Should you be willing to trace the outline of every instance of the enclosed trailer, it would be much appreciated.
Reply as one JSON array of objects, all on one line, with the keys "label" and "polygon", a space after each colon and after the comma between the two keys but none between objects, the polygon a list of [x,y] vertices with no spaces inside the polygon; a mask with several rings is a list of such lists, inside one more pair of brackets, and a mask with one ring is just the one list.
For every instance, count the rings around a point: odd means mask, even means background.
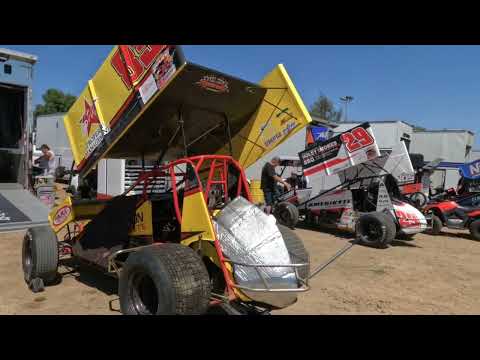
[{"label": "enclosed trailer", "polygon": [[460,179],[459,168],[462,164],[470,161],[471,153],[474,142],[474,133],[468,130],[445,129],[443,130],[433,130],[417,131],[413,133],[411,148],[412,153],[423,154],[425,162],[432,161],[437,158],[442,158],[443,161],[431,177],[432,185],[432,189],[446,189],[456,187]]},{"label": "enclosed trailer", "polygon": [[73,156],[65,129],[63,119],[66,113],[55,113],[57,114],[41,115],[37,116],[35,120],[35,144],[37,151],[41,146],[43,144],[48,144],[55,154],[56,162],[57,167],[61,166],[69,170],[72,166],[73,160]]},{"label": "enclosed trailer", "polygon": [[34,226],[47,224],[49,209],[30,192],[32,185],[31,173],[33,144],[32,139],[33,120],[32,103],[32,87],[34,66],[37,61],[36,56],[5,49],[0,49],[0,231],[16,230]]}]

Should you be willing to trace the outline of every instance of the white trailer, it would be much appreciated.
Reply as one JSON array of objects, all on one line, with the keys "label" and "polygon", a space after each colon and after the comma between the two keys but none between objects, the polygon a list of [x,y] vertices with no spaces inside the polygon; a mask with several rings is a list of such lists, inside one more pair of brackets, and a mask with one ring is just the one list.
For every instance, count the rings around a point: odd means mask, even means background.
[{"label": "white trailer", "polygon": [[434,130],[418,131],[414,132],[410,150],[413,153],[423,154],[425,162],[429,162],[439,158],[444,159],[437,169],[436,169],[431,177],[432,189],[446,189],[456,187],[460,178],[459,170],[459,166],[467,162],[475,160],[471,158],[472,154],[472,147],[474,143],[474,133],[468,130],[464,130],[444,129],[445,130]]},{"label": "white trailer", "polygon": [[32,96],[33,70],[37,60],[36,56],[6,49],[0,49],[0,231],[8,231],[24,229],[30,227],[48,224],[48,216],[49,208],[30,192],[33,188],[31,172],[33,147],[32,134],[33,125]]},{"label": "white trailer", "polygon": [[36,116],[36,122],[35,141],[36,149],[40,149],[42,144],[47,144],[55,154],[56,162],[56,166],[64,166],[68,171],[71,167],[73,162],[73,155],[70,147],[65,129],[63,119],[66,113],[55,113],[57,114],[42,115]]}]

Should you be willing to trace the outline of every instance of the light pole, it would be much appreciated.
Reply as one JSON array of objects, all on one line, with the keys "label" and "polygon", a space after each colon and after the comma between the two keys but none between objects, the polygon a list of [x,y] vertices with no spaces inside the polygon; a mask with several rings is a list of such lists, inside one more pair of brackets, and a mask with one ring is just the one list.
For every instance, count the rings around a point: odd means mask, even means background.
[{"label": "light pole", "polygon": [[354,98],[351,96],[344,96],[339,99],[345,104],[345,122],[349,121],[348,120],[347,113],[348,104],[353,101]]}]

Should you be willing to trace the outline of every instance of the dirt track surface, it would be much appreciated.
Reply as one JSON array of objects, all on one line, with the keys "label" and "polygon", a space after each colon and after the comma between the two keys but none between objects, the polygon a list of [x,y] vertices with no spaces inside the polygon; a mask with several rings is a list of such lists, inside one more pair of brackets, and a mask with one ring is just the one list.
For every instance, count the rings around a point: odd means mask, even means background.
[{"label": "dirt track surface", "polygon": [[[416,236],[414,241],[404,242],[397,241],[386,250],[373,249],[357,245],[311,281],[312,290],[300,296],[298,302],[289,308],[274,312],[275,314],[480,314],[480,243],[468,239],[468,233],[451,232],[437,237],[421,234]],[[87,268],[80,273],[65,274],[68,270],[60,267],[60,272],[64,274],[62,282],[37,295],[30,292],[24,282],[21,266],[21,247],[23,232],[0,234],[0,314],[118,314],[119,304],[116,292],[116,281]],[[350,237],[338,233],[334,235],[297,228],[297,233],[302,237],[310,253],[313,266],[327,259],[350,241]]]}]

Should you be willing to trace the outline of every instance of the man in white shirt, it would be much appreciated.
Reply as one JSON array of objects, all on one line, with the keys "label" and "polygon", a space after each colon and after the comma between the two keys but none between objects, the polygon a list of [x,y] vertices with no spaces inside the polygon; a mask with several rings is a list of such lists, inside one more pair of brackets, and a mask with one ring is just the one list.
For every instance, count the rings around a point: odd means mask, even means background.
[{"label": "man in white shirt", "polygon": [[44,144],[40,147],[40,151],[41,150],[43,155],[34,161],[35,164],[38,164],[37,169],[41,170],[41,175],[54,175],[55,171],[55,155],[48,145]]}]

